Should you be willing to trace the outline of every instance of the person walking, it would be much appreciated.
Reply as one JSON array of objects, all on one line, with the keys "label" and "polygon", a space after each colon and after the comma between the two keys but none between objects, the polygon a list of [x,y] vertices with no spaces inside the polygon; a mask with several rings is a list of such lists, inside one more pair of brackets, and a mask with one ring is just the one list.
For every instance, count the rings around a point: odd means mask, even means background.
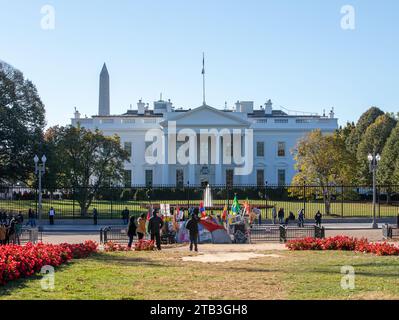
[{"label": "person walking", "polygon": [[319,210],[318,210],[315,216],[315,220],[316,226],[317,226],[321,227],[322,219],[322,215]]},{"label": "person walking", "polygon": [[136,230],[138,237],[139,240],[141,240],[143,239],[145,234],[146,234],[146,218],[145,213],[142,213],[138,219],[137,220],[137,230]]},{"label": "person walking", "polygon": [[276,205],[274,205],[272,209],[272,216],[273,224],[276,224],[277,216],[277,212]]},{"label": "person walking", "polygon": [[190,244],[190,251],[192,251],[194,245],[194,249],[197,253],[198,251],[198,239],[199,233],[198,226],[199,220],[200,220],[198,216],[199,212],[199,208],[195,208],[192,215],[186,224],[186,229],[189,230]]},{"label": "person walking", "polygon": [[127,236],[128,234],[129,240],[128,247],[131,248],[133,241],[134,237],[136,234],[137,227],[135,223],[135,217],[133,216],[131,216],[129,220],[127,231]]},{"label": "person walking", "polygon": [[35,217],[36,219],[35,212],[30,208],[29,207],[28,214],[28,221],[27,225],[29,225],[33,228],[34,227],[36,227],[36,222]]},{"label": "person walking", "polygon": [[303,229],[304,225],[304,209],[300,209],[298,215],[298,227],[302,227]]},{"label": "person walking", "polygon": [[49,217],[50,225],[54,225],[54,223],[55,211],[53,207],[51,207],[49,211]]},{"label": "person walking", "polygon": [[123,224],[126,225],[127,225],[129,221],[129,217],[130,213],[127,207],[126,206],[124,210],[123,210],[121,215],[122,215]]},{"label": "person walking", "polygon": [[285,217],[284,209],[282,208],[280,208],[278,212],[278,216],[279,224],[284,224],[284,215]]},{"label": "person walking", "polygon": [[164,223],[163,222],[161,218],[157,215],[158,211],[159,210],[155,209],[154,208],[153,215],[150,219],[148,225],[148,232],[150,233],[151,239],[152,241],[156,240],[156,245],[158,250],[161,250],[161,246],[160,231],[161,230]]},{"label": "person walking", "polygon": [[98,224],[98,212],[96,208],[93,208],[93,224],[96,225]]}]

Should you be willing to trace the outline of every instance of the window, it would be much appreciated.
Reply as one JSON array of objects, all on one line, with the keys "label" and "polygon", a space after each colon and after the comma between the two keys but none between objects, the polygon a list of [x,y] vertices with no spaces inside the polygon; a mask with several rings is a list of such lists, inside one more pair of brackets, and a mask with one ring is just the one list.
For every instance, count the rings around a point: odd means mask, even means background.
[{"label": "window", "polygon": [[153,170],[145,170],[145,183],[147,187],[152,187],[153,183]]},{"label": "window", "polygon": [[128,157],[131,158],[132,154],[132,143],[130,142],[125,142],[124,145],[124,150],[128,153]]},{"label": "window", "polygon": [[264,170],[262,169],[258,170],[257,170],[256,174],[257,182],[257,186],[260,187],[265,185],[264,174]]},{"label": "window", "polygon": [[230,169],[229,169],[227,170],[226,171],[226,186],[232,187],[234,182],[234,170]]},{"label": "window", "polygon": [[176,187],[181,188],[183,188],[184,182],[184,173],[183,169],[177,169],[176,172]]},{"label": "window", "polygon": [[284,186],[286,181],[286,173],[285,169],[279,169],[278,172],[278,185],[280,186]]},{"label": "window", "polygon": [[288,119],[275,119],[274,122],[280,124],[284,124],[288,123]]},{"label": "window", "polygon": [[264,157],[264,142],[257,142],[256,149],[256,153],[257,157]]},{"label": "window", "polygon": [[132,183],[132,171],[130,170],[125,170],[124,173],[124,186],[127,187],[131,187]]},{"label": "window", "polygon": [[285,151],[286,147],[286,146],[285,142],[278,142],[278,152],[277,150],[278,157],[285,157],[286,153]]}]

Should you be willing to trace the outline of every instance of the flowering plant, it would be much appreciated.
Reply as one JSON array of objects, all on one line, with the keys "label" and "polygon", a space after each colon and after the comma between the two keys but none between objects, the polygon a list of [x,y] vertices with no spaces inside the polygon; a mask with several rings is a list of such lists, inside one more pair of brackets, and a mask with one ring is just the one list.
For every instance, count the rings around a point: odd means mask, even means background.
[{"label": "flowering plant", "polygon": [[287,242],[286,247],[290,250],[333,250],[352,251],[368,253],[372,253],[380,256],[391,255],[399,255],[399,247],[385,242],[381,243],[374,243],[368,242],[368,240],[364,238],[360,239],[355,238],[346,236],[337,236],[323,239],[313,238],[310,237],[301,239],[292,240]]},{"label": "flowering plant", "polygon": [[25,277],[31,276],[40,271],[43,266],[48,265],[55,267],[68,262],[69,260],[74,259],[84,258],[97,251],[97,244],[92,241],[87,241],[83,244],[63,244],[57,245],[40,243],[35,245],[30,243],[24,246],[12,245],[8,245],[0,246],[0,285],[3,285],[10,281]]},{"label": "flowering plant", "polygon": [[141,239],[143,240],[139,240],[135,245],[135,250],[138,251],[150,251],[154,250],[154,241],[152,240],[147,240]]},{"label": "flowering plant", "polygon": [[108,252],[125,251],[129,251],[132,249],[127,246],[128,245],[123,245],[109,241],[110,242],[105,243],[104,246],[104,251]]}]

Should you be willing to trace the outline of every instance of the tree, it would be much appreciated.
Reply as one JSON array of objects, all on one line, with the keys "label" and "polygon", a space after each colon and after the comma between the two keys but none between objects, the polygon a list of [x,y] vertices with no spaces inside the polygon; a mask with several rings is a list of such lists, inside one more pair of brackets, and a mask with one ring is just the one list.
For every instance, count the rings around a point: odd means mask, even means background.
[{"label": "tree", "polygon": [[366,184],[372,184],[372,176],[369,170],[369,163],[367,159],[368,154],[373,152],[381,154],[383,150],[385,143],[390,135],[392,130],[396,125],[396,120],[391,114],[385,114],[378,117],[373,124],[370,125],[362,137],[358,147],[357,154],[357,158],[359,166],[358,177],[360,182]]},{"label": "tree", "polygon": [[396,168],[399,168],[399,121],[396,126],[392,131],[384,146],[381,156],[381,160],[377,172],[377,180],[381,187],[379,191],[383,191],[387,192],[387,202],[389,202],[391,197],[390,196],[393,190],[392,190],[391,186],[398,183],[397,177],[395,174]]},{"label": "tree", "polygon": [[33,158],[34,154],[38,152],[43,140],[43,129],[45,125],[45,113],[44,106],[39,96],[35,87],[31,81],[25,79],[22,73],[9,65],[0,61],[0,182],[16,182],[18,181],[27,182],[32,174],[34,167]]},{"label": "tree", "polygon": [[49,165],[49,170],[54,176],[59,186],[63,186],[69,188],[73,188],[75,197],[80,206],[82,215],[86,215],[88,209],[102,186],[112,183],[119,183],[123,180],[124,172],[124,161],[129,161],[128,153],[120,146],[120,140],[118,136],[105,136],[99,131],[90,131],[80,127],[57,127],[50,129],[46,136],[49,142],[48,147],[53,150],[51,153],[54,157],[54,166]]},{"label": "tree", "polygon": [[[351,183],[355,174],[355,160],[348,151],[344,139],[337,133],[329,135],[323,135],[320,130],[315,130],[299,141],[294,152],[295,165],[297,172],[293,178],[292,185],[300,185],[304,184],[320,186],[321,192],[325,206],[325,211],[327,215],[331,214],[331,200],[336,186],[341,186],[344,184]],[[298,188],[290,188],[291,195],[295,195],[297,191],[299,196],[303,196]]]},{"label": "tree", "polygon": [[380,116],[385,113],[377,107],[371,107],[365,112],[361,115],[356,125],[355,129],[351,131],[351,132],[347,138],[346,143],[349,151],[355,155],[356,155],[358,146],[361,140],[361,138],[366,131],[369,126]]}]

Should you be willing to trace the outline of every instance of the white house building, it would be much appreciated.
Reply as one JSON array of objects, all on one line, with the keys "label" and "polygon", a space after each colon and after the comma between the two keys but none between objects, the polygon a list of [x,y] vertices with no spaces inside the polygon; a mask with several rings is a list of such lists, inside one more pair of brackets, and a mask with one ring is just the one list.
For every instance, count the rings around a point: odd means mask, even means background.
[{"label": "white house building", "polygon": [[[301,137],[318,128],[324,133],[332,133],[339,127],[332,109],[328,116],[310,115],[293,115],[281,110],[274,110],[271,100],[255,110],[253,101],[238,101],[233,108],[218,109],[209,106],[204,102],[201,106],[189,109],[175,108],[170,100],[166,101],[160,100],[153,103],[152,107],[140,100],[137,104],[137,109],[131,109],[120,115],[110,115],[109,75],[105,63],[100,75],[99,114],[88,118],[82,118],[76,109],[71,125],[78,125],[92,130],[97,128],[107,135],[119,134],[122,144],[130,156],[130,162],[125,163],[127,185],[195,185],[205,184],[218,185],[230,184],[239,185],[282,185],[290,183],[295,173],[292,151]],[[160,163],[149,163],[147,156],[152,152],[151,142],[146,140],[146,134],[155,129],[164,135],[162,156],[165,161]],[[181,153],[193,160],[188,163],[171,162],[171,154],[178,151],[185,143],[188,151]],[[226,161],[224,157],[233,154],[237,144],[241,144],[239,152],[246,164]],[[178,134],[188,130],[195,135],[193,139],[186,138],[181,141],[175,138],[168,139],[172,131]],[[246,165],[251,167],[243,173],[238,173],[236,169]],[[206,129],[209,133],[209,138],[201,139],[201,135]],[[242,137],[235,140],[234,135],[238,133]],[[232,133],[231,140],[227,134]],[[247,139],[248,134],[253,135]]]}]

